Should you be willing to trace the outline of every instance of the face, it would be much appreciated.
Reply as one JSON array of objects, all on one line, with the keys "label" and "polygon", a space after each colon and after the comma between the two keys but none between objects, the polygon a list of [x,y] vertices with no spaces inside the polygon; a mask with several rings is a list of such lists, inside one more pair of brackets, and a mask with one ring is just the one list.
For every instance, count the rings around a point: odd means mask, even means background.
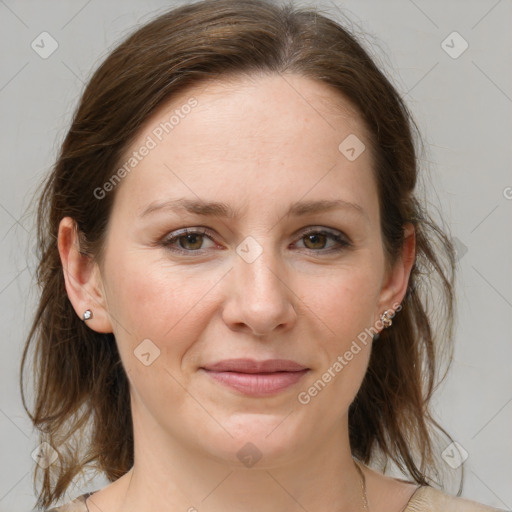
[{"label": "face", "polygon": [[[186,91],[159,110],[144,126],[126,154],[127,170],[116,187],[114,207],[109,223],[101,277],[109,318],[130,383],[135,429],[144,426],[209,457],[241,464],[236,454],[249,441],[271,462],[303,453],[320,439],[329,439],[346,424],[348,409],[360,386],[368,364],[372,341],[365,330],[379,325],[380,314],[394,305],[397,287],[386,272],[377,195],[367,131],[353,109],[324,84],[294,75],[260,77],[232,82],[214,82]],[[213,372],[215,363],[233,359],[290,360],[306,370],[298,372],[288,367],[224,367],[224,371]],[[349,136],[355,151],[340,144]],[[313,208],[328,202],[332,208]]]}]

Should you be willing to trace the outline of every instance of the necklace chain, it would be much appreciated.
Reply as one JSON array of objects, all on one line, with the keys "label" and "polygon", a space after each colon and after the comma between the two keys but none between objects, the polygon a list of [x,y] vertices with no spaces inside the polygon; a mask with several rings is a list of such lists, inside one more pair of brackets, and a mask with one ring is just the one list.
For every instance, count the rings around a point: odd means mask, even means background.
[{"label": "necklace chain", "polygon": [[358,463],[354,460],[355,465],[361,477],[362,498],[363,502],[363,509],[365,512],[369,512],[369,508],[367,499],[366,486],[366,481],[365,476],[363,472]]}]

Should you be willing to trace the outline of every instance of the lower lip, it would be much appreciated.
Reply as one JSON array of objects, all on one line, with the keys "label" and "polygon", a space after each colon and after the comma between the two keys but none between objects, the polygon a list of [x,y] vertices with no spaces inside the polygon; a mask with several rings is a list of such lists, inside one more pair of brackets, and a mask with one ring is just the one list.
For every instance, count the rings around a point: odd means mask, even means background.
[{"label": "lower lip", "polygon": [[272,395],[284,390],[297,383],[309,370],[306,369],[301,371],[289,372],[261,373],[245,373],[216,371],[204,370],[208,375],[219,382],[236,390],[244,394],[252,396],[267,396]]}]

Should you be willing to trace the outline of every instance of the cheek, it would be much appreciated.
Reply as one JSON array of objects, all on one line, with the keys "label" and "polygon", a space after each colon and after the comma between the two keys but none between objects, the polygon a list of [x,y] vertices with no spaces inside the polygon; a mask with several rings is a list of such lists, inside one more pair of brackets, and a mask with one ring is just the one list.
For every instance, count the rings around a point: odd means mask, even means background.
[{"label": "cheek", "polygon": [[365,375],[371,353],[372,333],[369,329],[372,325],[374,310],[378,292],[376,284],[378,276],[368,270],[353,267],[337,274],[336,278],[337,282],[333,279],[323,289],[323,293],[317,293],[308,305],[314,313],[321,321],[316,323],[325,334],[318,334],[317,341],[323,354],[321,367],[301,389],[301,393],[297,401],[305,407],[304,412],[314,416],[322,414],[327,422],[335,422],[345,413],[356,396]]},{"label": "cheek", "polygon": [[193,277],[182,270],[171,269],[164,264],[141,257],[111,258],[115,263],[109,276],[109,286],[112,298],[109,302],[109,307],[118,322],[115,332],[116,341],[122,362],[131,385],[132,399],[138,402],[134,410],[139,410],[142,404],[152,411],[152,416],[159,417],[163,414],[162,404],[163,396],[170,409],[181,410],[188,395],[182,391],[187,384],[186,376],[182,372],[182,362],[185,355],[200,337],[208,318],[206,293],[212,286],[209,279]]},{"label": "cheek", "polygon": [[315,294],[308,299],[308,305],[311,309],[324,323],[326,327],[326,332],[330,334],[329,338],[334,340],[332,344],[334,349],[339,349],[346,345],[350,345],[351,340],[357,337],[359,333],[372,326],[376,304],[378,299],[380,278],[377,274],[373,265],[359,267],[353,266],[343,269],[330,279],[324,282],[322,287]]},{"label": "cheek", "polygon": [[109,287],[112,291],[109,298],[109,309],[112,313],[116,337],[121,355],[128,369],[133,365],[134,352],[144,340],[150,340],[160,350],[160,354],[167,364],[174,366],[180,362],[182,354],[188,349],[204,327],[201,319],[205,317],[204,312],[206,291],[211,287],[204,278],[195,277],[182,269],[176,270],[160,263],[152,262],[141,255],[140,259],[133,256],[111,260],[115,262],[109,275]]}]

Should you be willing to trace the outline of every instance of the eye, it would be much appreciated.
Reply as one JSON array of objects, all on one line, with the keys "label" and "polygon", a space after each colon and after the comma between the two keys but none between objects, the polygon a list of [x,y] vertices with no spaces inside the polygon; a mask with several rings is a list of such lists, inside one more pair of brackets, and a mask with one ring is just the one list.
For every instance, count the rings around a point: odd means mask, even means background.
[{"label": "eye", "polygon": [[[162,246],[176,253],[189,255],[194,254],[202,254],[205,250],[202,246],[205,239],[208,239],[213,242],[213,236],[208,228],[185,228],[172,234],[164,239],[161,243]],[[298,241],[304,241],[307,250],[318,253],[330,253],[340,251],[352,245],[348,238],[339,232],[331,232],[324,229],[312,229],[303,233]],[[330,240],[334,242],[329,248],[325,249],[326,243]]]},{"label": "eye", "polygon": [[[209,232],[207,228],[193,229],[185,228],[164,239],[163,245],[173,251],[184,254],[194,252],[199,252],[203,243],[205,236],[211,240],[213,239],[205,233]],[[177,241],[178,247],[175,246]]]},{"label": "eye", "polygon": [[[343,237],[340,232],[332,232],[324,230],[313,229],[302,234],[300,240],[304,241],[306,248],[317,252],[330,253],[339,251],[351,245],[347,237]],[[335,242],[329,249],[325,250],[324,251],[326,243],[329,239]],[[318,251],[319,248],[322,251]]]}]

